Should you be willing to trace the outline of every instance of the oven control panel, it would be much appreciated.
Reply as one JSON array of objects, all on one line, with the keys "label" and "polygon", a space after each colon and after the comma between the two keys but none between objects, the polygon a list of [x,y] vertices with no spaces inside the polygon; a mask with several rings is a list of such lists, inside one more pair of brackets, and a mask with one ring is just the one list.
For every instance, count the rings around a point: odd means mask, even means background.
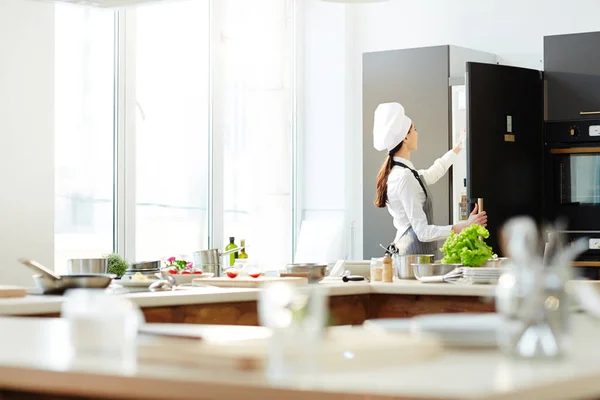
[{"label": "oven control panel", "polygon": [[549,121],[545,123],[545,142],[550,144],[555,143],[557,144],[562,143],[600,143],[600,120],[573,120],[569,121]]},{"label": "oven control panel", "polygon": [[589,241],[589,249],[593,249],[597,250],[600,249],[600,238],[590,238]]}]

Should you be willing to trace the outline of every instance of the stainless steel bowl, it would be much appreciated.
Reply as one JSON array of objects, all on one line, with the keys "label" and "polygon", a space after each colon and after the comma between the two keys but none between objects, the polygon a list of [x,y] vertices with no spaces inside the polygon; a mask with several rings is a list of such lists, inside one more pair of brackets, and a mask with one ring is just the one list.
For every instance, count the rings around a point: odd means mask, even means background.
[{"label": "stainless steel bowl", "polygon": [[286,270],[288,274],[292,274],[298,276],[304,276],[308,278],[308,283],[315,283],[321,281],[326,275],[327,265],[323,264],[309,263],[299,263],[295,264],[290,264],[286,265]]},{"label": "stainless steel bowl", "polygon": [[393,264],[396,271],[396,276],[401,279],[416,279],[413,269],[412,264],[429,264],[433,263],[434,259],[434,254],[412,254],[410,255],[393,255]]},{"label": "stainless steel bowl", "polygon": [[420,280],[421,278],[435,276],[442,276],[448,273],[457,268],[463,266],[460,264],[453,264],[431,263],[427,263],[423,264],[411,264],[416,278]]},{"label": "stainless steel bowl", "polygon": [[68,274],[106,274],[108,270],[108,260],[105,258],[83,258],[81,259],[69,259],[67,262],[67,268]]}]

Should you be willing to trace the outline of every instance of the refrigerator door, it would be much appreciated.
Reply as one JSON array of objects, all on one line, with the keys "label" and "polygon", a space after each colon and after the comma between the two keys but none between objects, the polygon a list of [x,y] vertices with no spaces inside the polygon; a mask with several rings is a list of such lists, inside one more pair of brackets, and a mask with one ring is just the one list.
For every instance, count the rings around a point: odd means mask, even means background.
[{"label": "refrigerator door", "polygon": [[543,183],[543,79],[541,71],[493,64],[472,63],[468,62],[466,70],[467,114],[467,195],[471,204],[477,203],[478,199],[482,197],[484,209],[488,214],[488,228],[491,237],[486,241],[499,256],[504,256],[503,251],[499,246],[499,233],[504,222],[514,216],[521,215],[529,215],[539,223],[542,219]]}]

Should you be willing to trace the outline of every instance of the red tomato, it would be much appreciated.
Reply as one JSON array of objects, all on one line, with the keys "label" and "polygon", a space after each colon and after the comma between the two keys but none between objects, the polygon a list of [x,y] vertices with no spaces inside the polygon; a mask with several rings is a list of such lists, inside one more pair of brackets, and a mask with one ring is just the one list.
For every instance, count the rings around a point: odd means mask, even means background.
[{"label": "red tomato", "polygon": [[261,274],[260,272],[258,273],[252,273],[248,275],[253,278],[258,278]]},{"label": "red tomato", "polygon": [[200,270],[196,270],[192,273],[197,274],[202,274],[204,273]]},{"label": "red tomato", "polygon": [[170,268],[166,271],[170,274],[178,274],[178,272],[177,268],[173,267],[171,268]]},{"label": "red tomato", "polygon": [[189,269],[185,269],[181,271],[181,274],[192,274],[192,270],[191,272]]},{"label": "red tomato", "polygon": [[228,277],[233,278],[237,277],[238,273],[238,271],[234,270],[227,270],[226,273]]}]

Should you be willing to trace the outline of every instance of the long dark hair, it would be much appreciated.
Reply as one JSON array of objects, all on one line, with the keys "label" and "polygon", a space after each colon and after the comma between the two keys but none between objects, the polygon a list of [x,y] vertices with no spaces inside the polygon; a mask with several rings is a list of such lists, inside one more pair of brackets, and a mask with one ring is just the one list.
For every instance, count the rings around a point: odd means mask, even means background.
[{"label": "long dark hair", "polygon": [[390,151],[379,171],[377,176],[376,183],[376,199],[374,205],[379,208],[382,208],[386,207],[388,200],[387,191],[388,181],[388,177],[393,167],[393,157],[396,152],[402,147],[403,141],[401,141],[395,148]]}]

